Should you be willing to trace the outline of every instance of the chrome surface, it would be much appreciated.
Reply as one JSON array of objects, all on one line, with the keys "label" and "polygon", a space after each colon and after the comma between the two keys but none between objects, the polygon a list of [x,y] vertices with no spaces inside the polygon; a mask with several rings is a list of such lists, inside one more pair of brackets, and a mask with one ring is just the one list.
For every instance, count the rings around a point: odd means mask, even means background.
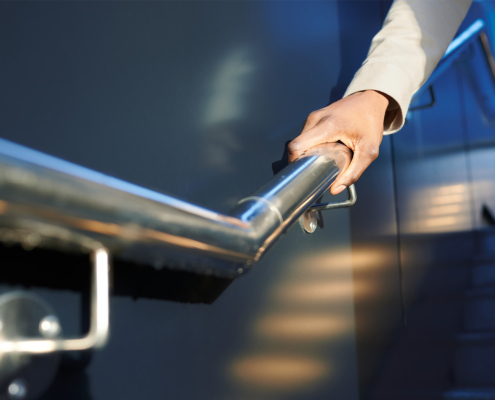
[{"label": "chrome surface", "polygon": [[315,204],[309,208],[310,211],[319,211],[350,207],[355,204],[357,200],[357,195],[354,183],[347,188],[349,195],[349,199],[343,202],[333,202],[322,204]]},{"label": "chrome surface", "polygon": [[304,233],[311,233],[315,232],[318,225],[317,224],[318,211],[307,210],[306,212],[302,214],[299,218],[299,224]]},{"label": "chrome surface", "polygon": [[[25,338],[21,335],[10,337],[0,339],[0,354],[13,353],[23,353],[36,354],[51,353],[57,351],[78,351],[101,347],[105,344],[108,337],[109,323],[109,256],[106,249],[101,248],[94,251],[91,256],[92,260],[92,272],[91,311],[91,322],[89,332],[85,337],[72,339],[54,339],[60,331],[57,318],[51,313],[44,317],[38,323],[38,333],[41,333],[46,339],[41,339]],[[11,329],[11,324],[7,327]]]},{"label": "chrome surface", "polygon": [[[160,258],[168,267],[192,270],[201,273],[211,273],[221,276],[237,276],[240,267],[244,271],[260,258],[266,250],[331,185],[340,170],[345,170],[350,160],[350,153],[344,145],[334,144],[317,147],[305,158],[292,163],[276,175],[264,186],[239,202],[229,215],[225,215],[98,173],[4,140],[0,140],[0,242],[21,242],[24,246],[72,249],[96,248],[101,243],[120,258],[150,265]],[[331,204],[324,209],[337,208],[344,206]],[[97,250],[98,255],[104,250]]]},{"label": "chrome surface", "polygon": [[51,338],[58,336],[60,332],[60,324],[57,317],[53,315],[48,315],[40,321],[39,328],[41,333],[44,337]]},{"label": "chrome surface", "polygon": [[[48,354],[2,353],[0,359],[0,399],[23,399],[30,400],[38,398],[51,384],[56,374],[60,364],[60,354],[56,353]],[[0,316],[4,322],[0,337],[0,342],[26,340],[41,340],[45,337],[39,328],[47,318],[52,321],[56,319],[53,308],[42,298],[37,295],[27,291],[11,291],[0,296]],[[53,332],[52,339],[59,339],[58,332]]]},{"label": "chrome surface", "polygon": [[487,35],[486,32],[481,32],[480,35],[480,39],[486,58],[488,62],[490,71],[493,79],[495,80],[495,59],[492,48],[491,46]]},{"label": "chrome surface", "polygon": [[463,32],[452,41],[438,65],[428,79],[415,94],[413,99],[417,98],[426,90],[431,86],[434,81],[440,76],[457,60],[462,56],[465,50],[479,37],[481,40],[490,68],[491,72],[495,80],[495,65],[492,51],[488,43],[488,40],[484,32],[486,24],[482,19],[478,19]]},{"label": "chrome surface", "polygon": [[19,399],[25,399],[28,394],[26,382],[22,379],[16,379],[9,385],[8,390],[8,394],[10,398]]}]

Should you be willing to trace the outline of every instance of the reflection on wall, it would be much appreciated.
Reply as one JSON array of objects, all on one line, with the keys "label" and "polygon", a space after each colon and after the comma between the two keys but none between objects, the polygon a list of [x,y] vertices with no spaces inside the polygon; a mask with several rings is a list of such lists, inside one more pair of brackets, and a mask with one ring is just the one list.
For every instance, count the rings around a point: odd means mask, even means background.
[{"label": "reflection on wall", "polygon": [[477,228],[485,226],[486,222],[482,220],[481,210],[484,205],[488,207],[493,213],[495,210],[495,147],[492,145],[481,148],[471,150],[469,155],[472,168],[475,218]]},{"label": "reflection on wall", "polygon": [[441,186],[425,187],[421,188],[414,192],[408,203],[410,208],[406,211],[411,218],[408,219],[408,227],[407,231],[410,233],[433,233],[463,231],[471,229],[471,215],[469,186],[464,183]]},{"label": "reflection on wall", "polygon": [[[374,297],[379,287],[380,271],[386,263],[387,255],[382,253],[377,247],[364,247],[354,249],[352,253],[345,249],[323,250],[295,257],[285,266],[284,279],[280,280],[263,301],[265,305],[264,311],[253,320],[248,340],[256,351],[239,356],[230,364],[228,373],[236,384],[246,388],[257,399],[287,398],[288,391],[292,395],[299,394],[303,399],[312,390],[324,384],[328,385],[341,379],[346,367],[342,363],[342,359],[331,357],[347,344],[355,342],[354,299],[365,301]],[[353,281],[352,269],[361,271],[360,278]]]},{"label": "reflection on wall", "polygon": [[326,340],[333,337],[337,337],[348,332],[352,329],[350,318],[339,315],[305,314],[287,313],[286,315],[282,314],[271,315],[260,319],[255,327],[255,333],[260,336],[271,337],[281,340],[307,341],[322,340]]},{"label": "reflection on wall", "polygon": [[399,174],[401,181],[408,183],[402,186],[399,200],[401,229],[404,234],[442,233],[468,231],[472,229],[473,223],[473,211],[471,203],[476,183],[470,184],[466,174],[466,157],[464,153],[454,152],[445,154],[432,155],[414,160],[408,159],[400,166],[401,170]]},{"label": "reflection on wall", "polygon": [[245,119],[249,100],[249,92],[253,90],[253,80],[256,70],[251,50],[247,47],[240,46],[228,52],[220,62],[212,79],[202,123],[206,127],[205,131],[206,135],[203,154],[203,165],[212,168],[224,171],[233,166],[232,157],[243,148],[235,131],[235,124]]},{"label": "reflection on wall", "polygon": [[327,379],[331,373],[331,369],[328,362],[302,356],[272,354],[263,354],[258,356],[249,356],[234,363],[232,367],[233,376],[242,384],[253,386],[268,392],[285,392],[305,388],[324,378]]}]

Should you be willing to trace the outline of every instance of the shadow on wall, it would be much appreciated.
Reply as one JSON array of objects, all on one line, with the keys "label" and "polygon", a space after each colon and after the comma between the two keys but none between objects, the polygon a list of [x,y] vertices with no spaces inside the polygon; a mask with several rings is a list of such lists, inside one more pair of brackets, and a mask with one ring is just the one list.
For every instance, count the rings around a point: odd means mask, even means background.
[{"label": "shadow on wall", "polygon": [[[112,271],[112,296],[125,296],[135,298],[146,298],[172,301],[186,303],[213,303],[231,283],[231,279],[208,276],[202,276],[192,273],[145,266],[114,260]],[[61,253],[44,249],[32,249],[28,251],[19,246],[10,247],[1,245],[0,252],[4,265],[16,267],[3,268],[0,281],[5,284],[16,285],[21,285],[27,288],[32,287],[40,287],[78,291],[85,291],[89,286],[89,260],[87,256]]]}]

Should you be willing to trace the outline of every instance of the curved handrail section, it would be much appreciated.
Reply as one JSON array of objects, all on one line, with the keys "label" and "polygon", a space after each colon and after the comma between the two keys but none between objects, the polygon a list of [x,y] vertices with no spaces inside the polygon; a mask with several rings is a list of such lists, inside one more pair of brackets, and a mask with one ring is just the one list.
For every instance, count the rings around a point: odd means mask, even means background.
[{"label": "curved handrail section", "polygon": [[36,246],[65,250],[87,251],[103,246],[119,258],[158,268],[164,267],[190,270],[198,273],[229,277],[234,277],[247,271],[264,253],[331,185],[340,170],[345,170],[350,161],[350,152],[344,145],[334,144],[317,147],[306,157],[290,164],[276,175],[266,185],[243,199],[229,214],[222,214],[161,193],[155,192],[59,159],[8,141],[0,139],[0,241],[9,243],[18,242],[30,248]]},{"label": "curved handrail section", "polygon": [[416,98],[431,86],[436,79],[440,76],[456,61],[460,58],[472,43],[479,39],[480,39],[484,54],[487,60],[491,75],[495,80],[495,59],[485,31],[486,25],[482,19],[478,19],[452,41],[438,65],[428,79],[416,93],[415,92],[414,98]]}]

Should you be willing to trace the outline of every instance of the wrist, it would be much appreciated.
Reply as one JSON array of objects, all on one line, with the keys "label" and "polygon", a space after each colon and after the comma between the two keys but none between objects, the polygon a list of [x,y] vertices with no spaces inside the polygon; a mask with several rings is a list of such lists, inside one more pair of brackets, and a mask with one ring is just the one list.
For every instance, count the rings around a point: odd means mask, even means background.
[{"label": "wrist", "polygon": [[367,90],[363,92],[361,92],[367,96],[365,97],[369,97],[372,102],[381,109],[383,109],[384,114],[387,109],[390,103],[391,99],[391,97],[384,93],[379,91],[371,90]]}]

